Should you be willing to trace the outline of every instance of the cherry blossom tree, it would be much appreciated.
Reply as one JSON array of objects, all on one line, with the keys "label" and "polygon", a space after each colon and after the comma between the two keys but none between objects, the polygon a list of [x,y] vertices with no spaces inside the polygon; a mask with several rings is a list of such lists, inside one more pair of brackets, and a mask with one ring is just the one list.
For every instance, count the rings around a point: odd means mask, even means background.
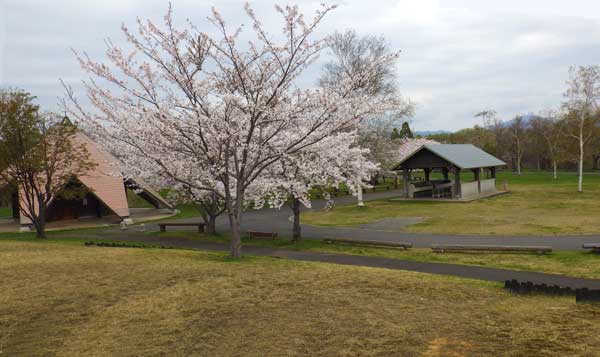
[{"label": "cherry blossom tree", "polygon": [[76,53],[81,65],[91,76],[85,83],[88,98],[97,110],[88,113],[73,99],[70,111],[81,120],[92,124],[121,149],[128,167],[145,176],[159,176],[196,192],[209,191],[223,201],[231,229],[230,251],[233,257],[241,257],[240,224],[244,207],[259,196],[278,191],[267,171],[294,156],[342,133],[347,133],[349,142],[355,142],[356,127],[363,118],[384,113],[398,106],[397,96],[384,94],[373,96],[356,84],[373,76],[382,62],[393,62],[399,54],[393,53],[382,57],[333,85],[314,88],[300,88],[298,80],[315,61],[328,44],[329,38],[314,38],[316,28],[335,7],[322,5],[311,19],[307,19],[296,6],[274,7],[283,19],[283,27],[274,31],[278,36],[268,32],[249,5],[244,6],[253,31],[249,40],[241,40],[242,27],[229,27],[218,11],[214,9],[208,19],[215,31],[206,34],[190,23],[183,29],[175,29],[170,8],[164,19],[163,29],[149,21],[138,20],[137,32],[121,27],[129,44],[128,50],[109,44],[107,51],[108,63],[97,62],[84,53]]},{"label": "cherry blossom tree", "polygon": [[[271,207],[280,208],[289,200],[293,215],[292,239],[299,242],[301,236],[300,213],[301,205],[311,208],[310,189],[330,187],[338,188],[344,183],[352,195],[356,195],[358,191],[358,186],[369,180],[370,176],[378,170],[378,166],[368,160],[369,150],[358,147],[352,143],[357,134],[352,132],[343,132],[328,137],[316,144],[292,155],[284,157],[278,164],[266,169],[266,176],[271,182],[264,184],[265,192],[258,192],[256,206],[267,205]],[[324,197],[332,204],[331,198],[328,191],[323,190]],[[266,197],[269,202],[263,202]]]}]

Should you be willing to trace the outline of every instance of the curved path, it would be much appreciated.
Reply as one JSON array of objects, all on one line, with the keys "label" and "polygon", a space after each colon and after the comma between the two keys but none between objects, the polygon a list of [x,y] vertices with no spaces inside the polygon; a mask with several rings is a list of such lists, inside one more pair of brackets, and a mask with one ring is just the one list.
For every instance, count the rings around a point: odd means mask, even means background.
[{"label": "curved path", "polygon": [[[479,244],[500,245],[535,245],[550,246],[556,250],[580,250],[583,243],[600,243],[600,235],[576,236],[491,236],[469,235],[453,235],[418,233],[410,233],[394,227],[386,228],[386,224],[370,224],[363,228],[329,227],[322,227],[307,225],[302,225],[302,237],[319,239],[328,238],[340,238],[364,240],[410,242],[416,247],[427,248],[434,244],[456,244],[475,245]],[[290,220],[292,210],[284,206],[280,210],[272,209],[265,209],[244,212],[242,223],[242,230],[276,232],[281,236],[287,237],[291,236],[291,228],[292,224]],[[400,190],[392,190],[365,194],[365,201],[396,197],[401,195]],[[223,215],[217,220],[217,230],[226,233],[229,229],[227,217]],[[336,205],[352,204],[356,202],[356,198],[351,196],[335,198]],[[313,209],[324,208],[325,200],[314,200]],[[187,219],[187,221],[197,221],[197,218]]]},{"label": "curved path", "polygon": [[[367,267],[371,267],[410,271],[441,275],[454,276],[502,283],[508,280],[516,279],[521,282],[530,282],[537,284],[557,285],[561,287],[568,287],[573,289],[586,288],[595,290],[600,288],[600,280],[544,273],[475,266],[441,263],[421,262],[380,257],[340,254],[297,251],[248,245],[243,248],[245,254],[314,262],[318,262]],[[166,236],[154,237],[130,235],[125,234],[115,239],[125,241],[182,248],[224,252],[229,250],[228,245],[212,242],[205,242]]]}]

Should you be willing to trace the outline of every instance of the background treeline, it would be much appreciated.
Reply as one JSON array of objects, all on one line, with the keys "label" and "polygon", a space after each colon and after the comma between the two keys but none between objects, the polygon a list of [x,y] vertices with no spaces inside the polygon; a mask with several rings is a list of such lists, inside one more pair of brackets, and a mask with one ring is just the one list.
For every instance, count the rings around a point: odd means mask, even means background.
[{"label": "background treeline", "polygon": [[[518,115],[511,120],[503,121],[497,119],[494,111],[484,111],[477,116],[484,116],[484,124],[460,130],[456,132],[433,134],[426,137],[439,142],[454,144],[469,143],[479,147],[506,162],[509,169],[519,173],[523,169],[546,170],[573,170],[577,169],[579,154],[579,139],[571,133],[578,131],[578,123],[572,118],[577,114],[568,112],[561,114],[555,113]],[[590,137],[584,144],[584,158],[583,162],[584,170],[598,170],[600,159],[600,112],[596,112],[589,118],[585,131]]]},{"label": "background treeline", "polygon": [[495,110],[485,110],[475,115],[483,120],[483,125],[449,134],[430,135],[432,139],[445,143],[471,143],[504,160],[510,168],[520,174],[523,168],[542,170],[552,168],[556,179],[557,169],[578,169],[578,192],[582,191],[583,170],[597,170],[600,157],[600,65],[590,66],[574,66],[569,69],[569,77],[564,95],[564,101],[558,110],[552,110],[538,114],[518,115],[510,121],[500,121]]}]

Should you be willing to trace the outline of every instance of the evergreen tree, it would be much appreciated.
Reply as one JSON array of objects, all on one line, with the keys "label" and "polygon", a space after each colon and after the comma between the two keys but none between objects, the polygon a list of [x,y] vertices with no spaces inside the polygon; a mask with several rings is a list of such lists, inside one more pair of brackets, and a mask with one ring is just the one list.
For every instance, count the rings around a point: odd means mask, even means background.
[{"label": "evergreen tree", "polygon": [[408,122],[404,122],[400,131],[399,136],[401,138],[414,138],[414,136],[409,126]]},{"label": "evergreen tree", "polygon": [[392,140],[397,139],[401,137],[400,134],[400,133],[397,128],[393,128],[393,130],[391,134],[391,138]]}]

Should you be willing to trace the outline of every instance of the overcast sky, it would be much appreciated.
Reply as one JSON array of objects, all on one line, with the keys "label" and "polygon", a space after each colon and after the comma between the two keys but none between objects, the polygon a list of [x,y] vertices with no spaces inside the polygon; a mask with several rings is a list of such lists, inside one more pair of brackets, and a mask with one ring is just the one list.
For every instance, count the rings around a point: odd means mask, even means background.
[{"label": "overcast sky", "polygon": [[[495,108],[503,118],[510,118],[519,113],[535,112],[560,105],[569,65],[600,64],[600,2],[589,0],[514,0],[494,1],[460,0],[445,1],[437,0],[343,0],[336,2],[341,6],[325,19],[319,33],[323,34],[352,27],[360,34],[384,35],[393,49],[402,51],[398,64],[399,85],[403,94],[418,104],[412,126],[418,130],[454,130],[478,123],[473,114],[483,109]],[[122,22],[132,26],[136,17],[149,18],[160,22],[167,8],[167,2],[155,0],[50,1],[0,0],[0,86],[17,86],[33,93],[45,109],[56,109],[57,98],[63,95],[59,77],[81,90],[77,84],[85,77],[69,48],[88,52],[93,58],[102,59],[107,37],[119,44],[123,40],[119,29]],[[217,7],[230,24],[247,23],[241,1],[173,0],[175,21],[181,23],[188,18],[201,29],[209,29],[206,19],[211,6]],[[277,32],[272,1],[251,1],[256,13]],[[310,13],[320,1],[297,1],[303,10]],[[311,70],[315,76],[320,72],[318,67]]]}]

